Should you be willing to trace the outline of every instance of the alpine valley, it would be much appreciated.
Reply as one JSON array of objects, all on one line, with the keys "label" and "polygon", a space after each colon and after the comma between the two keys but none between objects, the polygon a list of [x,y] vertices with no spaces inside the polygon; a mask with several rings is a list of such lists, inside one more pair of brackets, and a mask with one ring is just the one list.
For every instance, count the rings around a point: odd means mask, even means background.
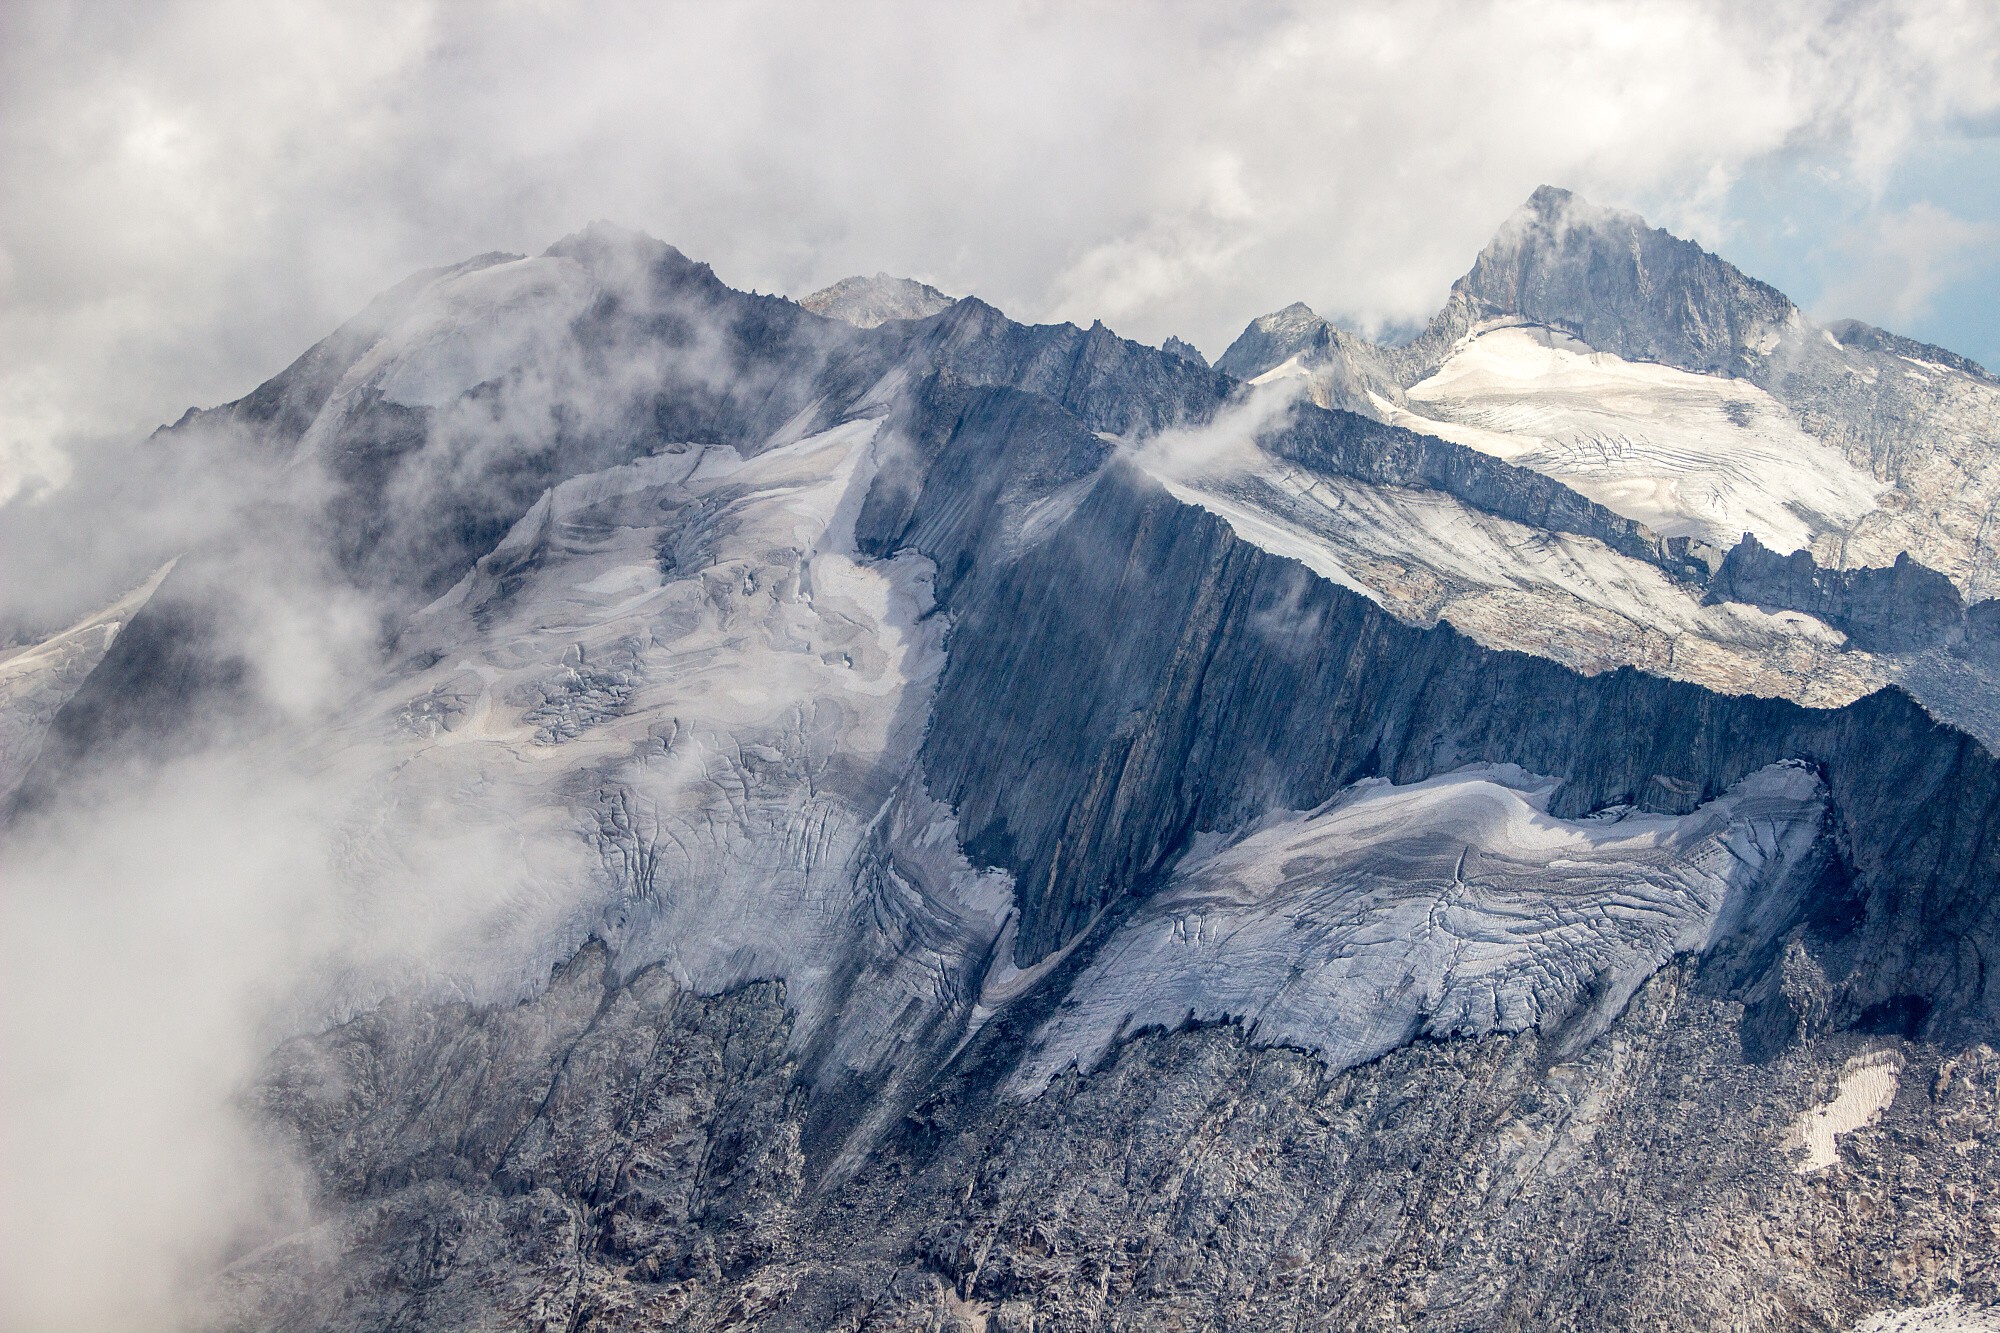
[{"label": "alpine valley", "polygon": [[[1964,357],[1853,321],[1819,325],[1774,289],[1638,218],[1544,187],[1504,224],[1417,338],[1377,345],[1297,304],[1255,320],[1218,361],[1072,326],[1021,326],[984,302],[895,277],[851,278],[799,301],[738,291],[665,243],[598,223],[530,258],[493,253],[404,281],[243,400],[185,416],[145,446],[263,478],[241,529],[186,550],[79,623],[19,637],[0,659],[0,788],[9,840],[37,838],[138,774],[210,754],[313,778],[342,919],[396,921],[407,948],[351,948],[276,994],[244,1110],[302,1180],[303,1210],[242,1242],[205,1282],[206,1324],[225,1330],[2000,1329],[2000,380]],[[364,647],[310,727],[271,701],[285,684],[246,644],[284,586],[307,619],[359,607]],[[492,890],[474,922],[424,914],[425,886],[475,877]],[[279,548],[313,579],[270,578]]]}]

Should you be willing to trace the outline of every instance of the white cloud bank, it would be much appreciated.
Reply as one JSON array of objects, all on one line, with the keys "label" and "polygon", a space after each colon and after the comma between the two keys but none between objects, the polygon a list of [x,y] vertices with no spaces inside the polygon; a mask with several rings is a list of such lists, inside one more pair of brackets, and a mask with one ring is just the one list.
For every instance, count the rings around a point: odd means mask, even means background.
[{"label": "white cloud bank", "polygon": [[[406,271],[493,248],[535,250],[592,217],[608,216],[663,236],[741,285],[801,292],[849,272],[904,271],[1036,319],[1101,317],[1135,337],[1190,336],[1213,353],[1252,315],[1299,298],[1369,324],[1421,319],[1503,215],[1544,180],[1640,208],[1713,240],[1728,234],[1727,187],[1777,154],[1820,154],[1863,189],[1886,178],[1911,142],[2000,110],[2000,11],[1980,0],[1786,0],[1758,7],[1711,0],[1379,0],[1335,6],[1057,5],[543,3],[109,0],[0,10],[0,493],[55,472],[75,438],[137,428],[246,391]],[[1899,289],[1859,315],[1890,318],[1911,308]]]}]

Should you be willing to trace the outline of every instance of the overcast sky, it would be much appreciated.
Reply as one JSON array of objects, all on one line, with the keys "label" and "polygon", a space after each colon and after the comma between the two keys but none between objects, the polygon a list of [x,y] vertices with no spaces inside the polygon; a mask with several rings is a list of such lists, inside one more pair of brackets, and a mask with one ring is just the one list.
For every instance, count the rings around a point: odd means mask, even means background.
[{"label": "overcast sky", "polygon": [[737,286],[798,295],[848,273],[886,269],[985,297],[1021,319],[1104,321],[1150,342],[1178,332],[1215,356],[1250,317],[1297,299],[1368,329],[1420,323],[1501,219],[1542,181],[1633,208],[1718,250],[1825,316],[1854,315],[2000,363],[2000,6],[1985,0],[1862,3],[1548,0],[1294,4],[882,3],[421,3],[417,0],[6,0],[0,7],[0,496],[83,435],[135,430],[246,392],[406,272],[491,249],[533,252],[595,217],[625,222],[672,242]]}]

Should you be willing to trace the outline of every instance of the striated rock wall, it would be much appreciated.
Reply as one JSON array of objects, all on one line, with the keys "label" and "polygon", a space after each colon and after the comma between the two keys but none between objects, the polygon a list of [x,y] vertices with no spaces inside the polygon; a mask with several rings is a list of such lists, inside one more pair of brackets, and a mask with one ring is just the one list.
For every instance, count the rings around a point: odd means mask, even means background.
[{"label": "striated rock wall", "polygon": [[[956,806],[969,852],[1015,874],[1022,915],[1014,952],[1024,966],[1065,945],[1122,894],[1142,888],[1201,830],[1232,834],[1273,810],[1309,810],[1360,777],[1409,782],[1471,762],[1509,762],[1562,779],[1550,812],[1573,816],[1620,802],[1677,811],[1711,798],[1763,764],[1800,757],[1824,769],[1854,871],[1855,949],[1870,965],[1852,975],[1849,1016],[1907,994],[1934,1023],[1991,1022],[1996,1012],[1982,961],[2000,942],[2000,905],[1986,889],[2000,871],[2000,770],[1972,738],[1934,722],[1904,694],[1886,690],[1838,711],[1809,710],[1781,700],[1726,696],[1625,670],[1588,678],[1538,658],[1484,649],[1446,626],[1416,630],[1361,597],[1237,539],[1220,519],[1177,503],[1132,469],[1113,463],[1062,523],[1017,558],[940,588],[955,623],[923,761],[931,790]],[[918,546],[945,569],[963,565],[958,550]]]},{"label": "striated rock wall", "polygon": [[1888,568],[1823,569],[1805,549],[1781,557],[1748,534],[1725,557],[1710,583],[1710,597],[1807,613],[1844,632],[1855,647],[1870,651],[1905,652],[1934,647],[1961,637],[1966,605],[1949,579],[1903,554]]}]

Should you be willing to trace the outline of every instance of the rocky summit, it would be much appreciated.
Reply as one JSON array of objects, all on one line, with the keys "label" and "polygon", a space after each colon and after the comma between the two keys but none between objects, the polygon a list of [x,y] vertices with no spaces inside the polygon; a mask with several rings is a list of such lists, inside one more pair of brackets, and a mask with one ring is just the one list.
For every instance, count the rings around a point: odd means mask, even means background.
[{"label": "rocky summit", "polygon": [[[2000,741],[2000,381],[1967,358],[1852,321],[1820,326],[1776,290],[1638,218],[1544,187],[1504,224],[1413,342],[1378,345],[1298,304],[1255,320],[1213,366],[1187,342],[1147,347],[1097,325],[1032,326],[905,278],[851,278],[798,301],[737,291],[666,243],[599,223],[532,257],[491,254],[408,279],[241,401],[189,414],[146,447],[264,477],[237,531],[179,553],[118,600],[0,656],[0,784],[9,838],[33,839],[147,768],[221,754],[310,779],[340,922],[388,922],[274,997],[240,1103],[262,1152],[291,1165],[298,1206],[243,1235],[203,1281],[205,1325],[222,1330],[2000,1329]],[[359,626],[337,668],[265,652],[278,607]],[[487,893],[475,918],[437,907],[459,883]],[[283,687],[331,673],[308,716]]]}]

